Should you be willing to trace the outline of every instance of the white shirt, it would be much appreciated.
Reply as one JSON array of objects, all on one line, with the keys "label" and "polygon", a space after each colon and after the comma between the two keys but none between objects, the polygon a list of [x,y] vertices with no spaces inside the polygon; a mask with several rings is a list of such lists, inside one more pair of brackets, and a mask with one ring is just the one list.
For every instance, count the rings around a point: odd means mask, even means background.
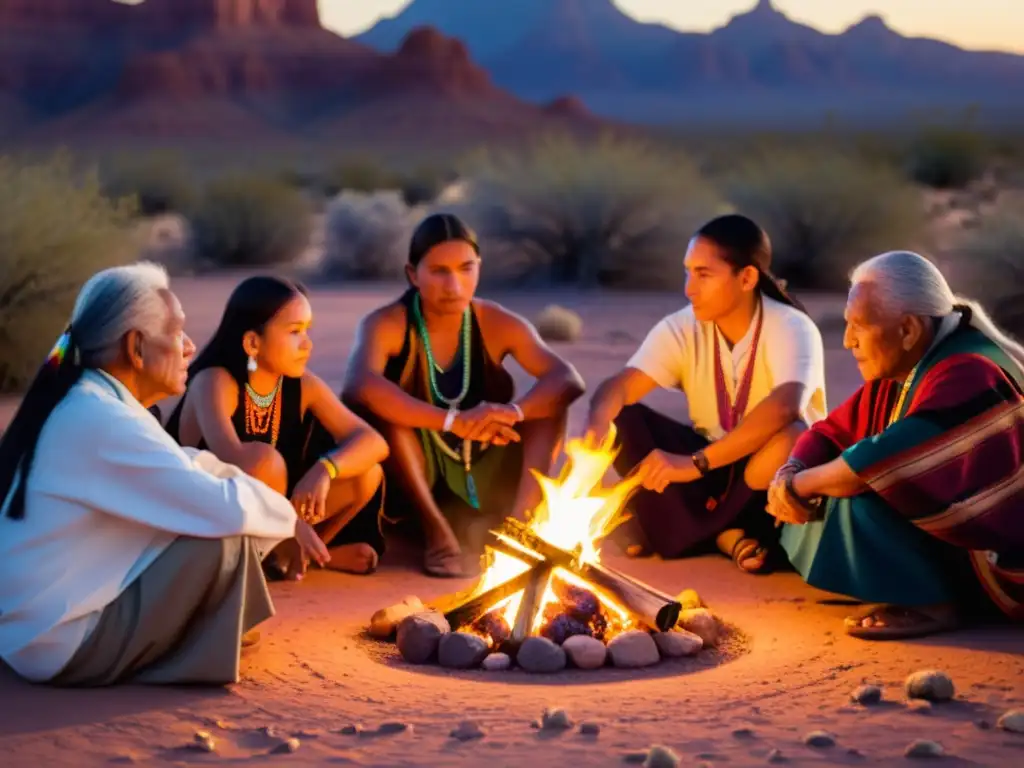
[{"label": "white shirt", "polygon": [[277,542],[293,536],[297,516],[289,501],[263,483],[220,461],[210,452],[181,448],[146,409],[115,379],[100,371],[88,371],[49,417],[41,433],[26,492],[25,517],[19,521],[0,515],[0,657],[25,679],[49,681],[68,663],[97,623],[104,608],[111,603],[179,536],[218,538],[242,535],[268,540],[261,547],[264,554]]},{"label": "white shirt", "polygon": [[[715,323],[696,321],[691,304],[662,319],[650,332],[626,366],[642,371],[664,389],[681,389],[686,396],[691,420],[695,429],[711,440],[718,440],[726,433],[720,422],[715,381],[715,344],[719,345],[730,406],[735,400],[736,391],[749,363],[753,333],[758,319],[756,315],[744,337],[731,350]],[[808,316],[795,308],[764,296],[762,300],[763,324],[756,354],[748,401],[743,415],[747,414],[780,385],[799,382],[806,386],[800,406],[801,418],[809,425],[827,416],[823,345],[819,329]]]}]

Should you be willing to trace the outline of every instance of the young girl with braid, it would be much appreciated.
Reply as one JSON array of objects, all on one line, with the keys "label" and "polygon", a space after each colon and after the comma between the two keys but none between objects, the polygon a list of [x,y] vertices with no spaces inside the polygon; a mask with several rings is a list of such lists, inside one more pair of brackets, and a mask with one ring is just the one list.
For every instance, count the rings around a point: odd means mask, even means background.
[{"label": "young girl with braid", "polygon": [[[371,313],[362,321],[349,364],[343,400],[361,413],[386,437],[391,452],[384,469],[389,479],[387,508],[389,517],[411,508],[418,516],[426,539],[425,572],[441,578],[467,575],[462,551],[468,548],[465,536],[455,535],[465,522],[467,530],[512,515],[522,517],[542,500],[539,485],[530,470],[548,474],[564,437],[568,406],[583,393],[583,381],[572,366],[553,352],[526,320],[495,303],[475,298],[482,260],[474,233],[453,214],[435,214],[423,220],[412,237],[406,270],[410,287],[399,299]],[[510,357],[537,381],[527,392],[515,398],[512,377],[502,365]]]}]

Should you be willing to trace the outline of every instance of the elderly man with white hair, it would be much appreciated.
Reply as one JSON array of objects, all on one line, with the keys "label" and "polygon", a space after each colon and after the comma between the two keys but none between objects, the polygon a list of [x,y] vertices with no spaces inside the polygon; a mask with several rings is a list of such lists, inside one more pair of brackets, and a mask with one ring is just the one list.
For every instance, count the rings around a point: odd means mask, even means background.
[{"label": "elderly man with white hair", "polygon": [[979,305],[955,297],[940,271],[927,258],[898,250],[873,257],[854,270],[846,310],[844,346],[852,352],[866,383],[849,400],[802,435],[770,488],[768,511],[786,525],[781,538],[790,560],[810,585],[869,604],[845,622],[848,634],[867,639],[907,638],[952,629],[978,609],[1024,620],[1024,349],[997,329]]},{"label": "elderly man with white hair", "polygon": [[29,388],[0,446],[0,657],[25,679],[59,685],[92,686],[121,682],[225,684],[238,681],[241,647],[248,632],[274,613],[259,560],[277,543],[295,536],[306,555],[321,562],[328,556],[317,534],[297,517],[287,498],[207,452],[180,448],[147,408],[164,397],[182,394],[194,345],[184,331],[184,315],[161,266],[141,263],[102,271],[82,286],[69,325]]}]

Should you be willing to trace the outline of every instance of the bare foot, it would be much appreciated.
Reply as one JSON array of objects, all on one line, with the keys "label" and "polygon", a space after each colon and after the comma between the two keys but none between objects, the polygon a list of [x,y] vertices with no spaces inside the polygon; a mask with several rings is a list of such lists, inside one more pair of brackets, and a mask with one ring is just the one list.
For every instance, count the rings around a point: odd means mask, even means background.
[{"label": "bare foot", "polygon": [[296,581],[302,579],[306,571],[306,567],[300,546],[294,537],[283,541],[274,548],[268,557],[276,566],[283,575],[283,579]]},{"label": "bare foot", "polygon": [[331,558],[325,565],[326,569],[356,574],[368,574],[374,571],[378,563],[378,554],[368,543],[352,543],[338,546],[329,549]]}]

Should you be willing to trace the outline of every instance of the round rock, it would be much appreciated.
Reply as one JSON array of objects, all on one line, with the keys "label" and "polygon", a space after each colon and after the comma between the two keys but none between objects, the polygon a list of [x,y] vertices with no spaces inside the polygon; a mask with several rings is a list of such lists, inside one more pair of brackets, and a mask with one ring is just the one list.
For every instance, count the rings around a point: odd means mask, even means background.
[{"label": "round rock", "polygon": [[491,653],[485,657],[482,663],[483,670],[492,671],[503,671],[509,669],[511,665],[511,659],[506,653]]},{"label": "round rock", "polygon": [[829,748],[835,745],[835,739],[830,733],[823,731],[814,731],[806,734],[803,740],[806,745],[817,748]]},{"label": "round rock", "polygon": [[566,653],[561,647],[546,638],[531,636],[524,641],[517,652],[516,659],[517,664],[528,672],[539,673],[552,673],[563,669],[566,665]]},{"label": "round rock", "polygon": [[637,668],[649,666],[655,664],[661,659],[656,642],[649,633],[639,630],[631,630],[618,635],[612,639],[608,646],[608,652],[615,667],[624,668]]},{"label": "round rock", "polygon": [[584,635],[575,635],[566,640],[561,647],[575,666],[580,669],[596,669],[601,667],[605,664],[607,656],[607,649],[603,642],[595,638]]},{"label": "round rock", "polygon": [[941,671],[931,670],[921,670],[910,675],[905,681],[906,695],[911,699],[919,699],[934,702],[945,702],[951,700],[955,693],[955,687],[950,677]]},{"label": "round rock", "polygon": [[1024,710],[1010,710],[1000,716],[996,723],[998,728],[1014,733],[1020,734],[1024,734]]},{"label": "round rock", "polygon": [[450,732],[450,737],[460,741],[468,741],[483,738],[485,734],[475,721],[463,721],[459,726]]},{"label": "round rock", "polygon": [[680,757],[670,748],[658,745],[654,745],[649,749],[645,760],[642,765],[646,768],[675,768],[681,764]]},{"label": "round rock", "polygon": [[396,643],[403,658],[409,663],[422,664],[429,662],[435,656],[442,636],[451,630],[442,614],[435,612],[425,612],[403,618],[398,625]]},{"label": "round rock", "polygon": [[697,635],[702,639],[704,646],[713,647],[717,644],[720,634],[720,628],[717,618],[706,608],[695,608],[691,609],[682,609],[677,624],[681,628]]},{"label": "round rock", "polygon": [[878,704],[882,698],[882,691],[879,686],[866,684],[858,687],[851,694],[851,701],[864,705],[871,705]]},{"label": "round rock", "polygon": [[907,746],[904,753],[907,758],[933,758],[942,757],[945,753],[943,746],[937,742],[929,740],[916,740]]},{"label": "round rock", "polygon": [[479,636],[460,632],[455,632],[442,635],[440,639],[438,649],[438,658],[441,666],[453,669],[470,669],[478,667],[490,651],[485,640]]},{"label": "round rock", "polygon": [[692,632],[677,629],[672,631],[655,633],[653,638],[661,655],[666,658],[674,658],[694,655],[703,648],[703,641],[700,636]]},{"label": "round rock", "polygon": [[596,736],[600,734],[600,726],[598,723],[590,722],[583,722],[579,728],[579,732],[581,735],[592,736]]},{"label": "round rock", "polygon": [[374,637],[380,639],[387,639],[395,632],[399,623],[408,616],[425,611],[425,609],[419,598],[414,596],[406,596],[401,602],[378,611],[371,617],[369,633]]},{"label": "round rock", "polygon": [[543,712],[540,724],[541,730],[552,731],[566,730],[572,727],[572,721],[565,710],[560,708],[553,708],[549,707]]}]

